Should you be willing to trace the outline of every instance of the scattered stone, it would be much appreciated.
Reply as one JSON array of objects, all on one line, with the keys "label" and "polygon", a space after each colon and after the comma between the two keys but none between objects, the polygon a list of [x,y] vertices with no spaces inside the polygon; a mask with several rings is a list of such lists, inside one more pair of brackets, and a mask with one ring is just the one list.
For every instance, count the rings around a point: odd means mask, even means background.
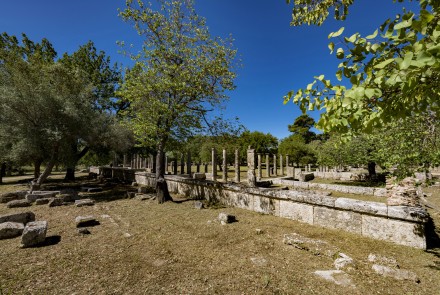
[{"label": "scattered stone", "polygon": [[33,222],[29,222],[25,227],[23,232],[21,241],[21,245],[23,248],[30,247],[37,245],[45,241],[47,230],[47,221],[37,221]]},{"label": "scattered stone", "polygon": [[259,257],[254,257],[250,258],[250,259],[254,265],[259,266],[265,266],[267,264],[267,260],[265,258]]},{"label": "scattered stone", "polygon": [[52,198],[49,203],[49,207],[53,207],[60,206],[64,205],[63,199],[59,198]]},{"label": "scattered stone", "polygon": [[26,194],[28,194],[28,192],[26,191],[15,191],[17,192],[12,192],[4,193],[0,194],[0,203],[7,203],[11,201],[24,199]]},{"label": "scattered stone", "polygon": [[398,280],[406,280],[413,281],[420,284],[420,280],[415,273],[412,272],[407,270],[393,268],[386,266],[377,264],[373,264],[372,269],[378,274],[387,277],[391,277]]},{"label": "scattered stone", "polygon": [[333,258],[340,251],[337,247],[330,245],[325,241],[304,237],[296,233],[290,234],[285,234],[283,240],[284,244],[291,245],[296,248],[301,250],[310,251],[314,255],[322,255]]},{"label": "scattered stone", "polygon": [[58,195],[57,198],[61,199],[64,202],[74,202],[79,199],[77,194],[76,192],[74,193],[63,193]]},{"label": "scattered stone", "polygon": [[35,202],[36,205],[42,205],[47,204],[53,199],[51,198],[40,198],[42,199],[37,199]]},{"label": "scattered stone", "polygon": [[12,200],[14,201],[10,201],[5,205],[9,208],[27,207],[31,206],[31,202],[30,202],[26,200]]},{"label": "scattered stone", "polygon": [[81,187],[81,192],[86,192],[90,193],[97,192],[102,192],[102,188],[98,187]]},{"label": "scattered stone", "polygon": [[124,233],[124,237],[128,238],[132,236],[130,233]]},{"label": "scattered stone", "polygon": [[368,257],[368,261],[374,263],[385,265],[394,268],[400,268],[395,258],[390,258],[382,256],[376,254],[370,253]]},{"label": "scattered stone", "polygon": [[401,206],[420,207],[420,197],[417,193],[416,182],[416,178],[408,177],[398,182],[394,176],[386,180],[387,202],[387,206]]},{"label": "scattered stone", "polygon": [[200,201],[195,201],[194,203],[194,207],[197,209],[203,209],[203,203]]},{"label": "scattered stone", "polygon": [[87,235],[92,233],[86,228],[78,228],[78,233],[83,235]]},{"label": "scattered stone", "polygon": [[259,235],[263,234],[265,232],[261,229],[256,229],[256,234]]},{"label": "scattered stone", "polygon": [[132,182],[132,184],[130,185],[134,186],[138,186],[138,183],[136,182]]},{"label": "scattered stone", "polygon": [[23,223],[15,222],[2,222],[4,223],[0,223],[0,240],[5,239],[13,238],[17,237],[21,235],[24,229],[24,227]]},{"label": "scattered stone", "polygon": [[141,201],[150,200],[152,200],[156,198],[156,196],[151,194],[136,193],[135,198]]},{"label": "scattered stone", "polygon": [[223,212],[219,214],[218,219],[221,223],[221,224],[225,224],[235,222],[236,220],[235,216],[225,213],[223,213]]},{"label": "scattered stone", "polygon": [[353,270],[354,268],[354,260],[350,257],[347,255],[343,253],[339,253],[339,258],[338,258],[334,261],[334,265],[337,270],[347,269],[349,270]]},{"label": "scattered stone", "polygon": [[76,226],[77,228],[84,227],[99,225],[100,224],[99,221],[96,220],[94,216],[77,216],[75,219]]},{"label": "scattered stone", "polygon": [[29,223],[27,222],[35,221],[35,214],[32,212],[25,212],[23,213],[14,213],[2,215],[0,215],[0,223],[9,222],[15,222],[25,224]]},{"label": "scattered stone", "polygon": [[136,192],[131,191],[127,191],[127,197],[130,199],[134,198],[135,196],[136,198]]},{"label": "scattered stone", "polygon": [[94,201],[91,199],[80,199],[82,200],[77,200],[75,201],[75,205],[78,207],[88,206],[92,206],[94,205]]},{"label": "scattered stone", "polygon": [[27,201],[31,202],[31,203],[36,201],[37,199],[46,198],[51,198],[58,194],[60,192],[56,191],[51,192],[49,191],[36,191],[38,192],[34,192],[31,194],[27,194],[25,197]]},{"label": "scattered stone", "polygon": [[301,173],[299,176],[299,180],[303,182],[307,182],[313,180],[314,178],[314,174],[312,173]]},{"label": "scattered stone", "polygon": [[335,283],[335,284],[347,287],[352,287],[354,288],[355,286],[348,275],[344,271],[340,270],[328,270],[326,271],[315,271],[314,274],[328,281]]}]

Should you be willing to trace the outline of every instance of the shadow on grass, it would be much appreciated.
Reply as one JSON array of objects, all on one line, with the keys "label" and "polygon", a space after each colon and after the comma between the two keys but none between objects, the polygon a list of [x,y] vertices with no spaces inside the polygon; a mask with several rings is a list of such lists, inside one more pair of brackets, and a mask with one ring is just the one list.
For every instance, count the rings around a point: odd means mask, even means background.
[{"label": "shadow on grass", "polygon": [[45,241],[39,244],[34,246],[33,248],[39,248],[48,246],[52,246],[58,244],[61,240],[61,236],[57,235],[53,235],[55,236],[50,236],[46,237]]}]

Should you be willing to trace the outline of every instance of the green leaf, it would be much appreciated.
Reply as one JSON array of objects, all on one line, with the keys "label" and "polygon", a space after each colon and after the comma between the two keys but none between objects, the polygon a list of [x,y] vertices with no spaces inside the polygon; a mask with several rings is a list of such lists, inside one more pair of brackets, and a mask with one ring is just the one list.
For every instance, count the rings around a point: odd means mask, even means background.
[{"label": "green leaf", "polygon": [[373,34],[366,36],[366,39],[372,39],[376,38],[376,37],[378,34],[378,29],[376,29],[376,30]]},{"label": "green leaf", "polygon": [[333,42],[331,42],[328,44],[328,48],[329,48],[331,52],[329,53],[333,53],[334,49],[334,45],[335,46]]},{"label": "green leaf", "polygon": [[409,27],[412,25],[412,16],[410,19],[403,21],[399,23],[394,26],[394,29],[397,30]]},{"label": "green leaf", "polygon": [[403,70],[407,69],[411,64],[411,60],[412,60],[414,54],[412,54],[414,53],[410,51],[406,53],[402,62],[400,65],[400,69]]},{"label": "green leaf", "polygon": [[388,59],[374,66],[374,68],[378,69],[382,69],[385,68],[385,67],[395,61],[393,60],[395,59],[391,58],[389,59]]},{"label": "green leaf", "polygon": [[336,57],[339,59],[343,59],[345,55],[344,54],[344,50],[342,48],[338,48],[337,50]]},{"label": "green leaf", "polygon": [[345,28],[343,27],[341,27],[337,32],[333,32],[328,35],[328,37],[329,39],[333,37],[336,37],[340,36],[343,32]]}]

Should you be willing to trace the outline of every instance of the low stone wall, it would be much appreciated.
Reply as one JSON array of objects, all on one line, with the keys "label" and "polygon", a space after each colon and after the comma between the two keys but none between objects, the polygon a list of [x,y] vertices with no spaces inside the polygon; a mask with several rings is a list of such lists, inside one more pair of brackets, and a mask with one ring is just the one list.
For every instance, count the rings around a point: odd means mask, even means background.
[{"label": "low stone wall", "polygon": [[386,189],[384,188],[361,187],[357,186],[351,186],[330,184],[312,183],[307,182],[295,181],[290,179],[286,179],[279,178],[271,180],[274,184],[278,184],[296,187],[306,189],[316,189],[331,190],[346,193],[366,195],[371,195],[379,197],[386,197]]},{"label": "low stone wall", "polygon": [[325,172],[315,171],[313,172],[315,176],[315,177],[320,178],[328,179],[341,180],[345,180],[350,181],[348,180],[353,180],[354,178],[357,174],[356,173],[348,172]]},{"label": "low stone wall", "polygon": [[[311,191],[281,190],[254,188],[234,184],[230,184],[173,176],[166,176],[167,181],[170,192],[177,193],[197,199],[206,199],[210,201],[217,201],[229,206],[237,207],[253,211],[282,217],[324,227],[342,230],[358,234],[367,237],[422,249],[426,249],[425,227],[428,217],[426,211],[419,208],[399,206],[390,206],[380,203],[362,201],[344,198],[335,198]],[[137,172],[135,178],[137,183],[149,186],[155,186],[154,174]]]}]

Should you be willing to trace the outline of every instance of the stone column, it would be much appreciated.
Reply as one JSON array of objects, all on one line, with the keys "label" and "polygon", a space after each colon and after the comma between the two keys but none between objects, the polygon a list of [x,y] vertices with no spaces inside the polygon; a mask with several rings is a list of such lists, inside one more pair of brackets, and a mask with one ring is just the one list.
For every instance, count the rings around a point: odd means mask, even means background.
[{"label": "stone column", "polygon": [[222,160],[222,167],[223,171],[222,180],[225,182],[227,182],[227,176],[228,178],[227,171],[228,169],[227,165],[226,156],[226,151],[227,150],[223,149]]},{"label": "stone column", "polygon": [[212,148],[212,179],[214,181],[216,181],[217,177],[217,167],[216,156],[216,152],[215,148]]},{"label": "stone column", "polygon": [[168,172],[168,158],[165,154],[165,174],[169,173]]},{"label": "stone column", "polygon": [[178,171],[178,166],[177,159],[174,159],[173,164],[173,174],[176,175],[177,175]]},{"label": "stone column", "polygon": [[185,174],[185,168],[184,155],[182,152],[180,162],[180,174]]},{"label": "stone column", "polygon": [[123,156],[123,167],[125,168],[127,165],[127,156],[125,153]]},{"label": "stone column", "polygon": [[270,177],[270,171],[269,158],[269,154],[266,154],[266,177]]},{"label": "stone column", "polygon": [[261,180],[262,176],[262,163],[261,154],[258,154],[258,179]]},{"label": "stone column", "polygon": [[187,174],[192,175],[191,170],[192,163],[191,162],[191,154],[188,150],[187,155]]},{"label": "stone column", "polygon": [[283,176],[284,176],[284,172],[283,161],[283,157],[281,154],[279,158],[280,160],[280,175]]},{"label": "stone column", "polygon": [[236,183],[240,183],[240,170],[239,155],[239,151],[237,148],[235,151],[235,181]]},{"label": "stone column", "polygon": [[248,185],[251,187],[256,187],[256,183],[255,164],[255,150],[249,148],[247,151],[247,163],[248,167],[247,176]]},{"label": "stone column", "polygon": [[289,157],[290,156],[286,155],[286,171],[288,166],[289,168]]},{"label": "stone column", "polygon": [[273,156],[273,172],[274,176],[277,176],[277,157],[275,153]]}]

